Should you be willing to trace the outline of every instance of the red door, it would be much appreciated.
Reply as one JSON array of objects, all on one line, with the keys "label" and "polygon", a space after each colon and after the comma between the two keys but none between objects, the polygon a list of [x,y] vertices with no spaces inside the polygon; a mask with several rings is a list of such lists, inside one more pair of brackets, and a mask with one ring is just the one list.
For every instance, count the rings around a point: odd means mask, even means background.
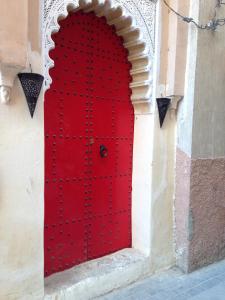
[{"label": "red door", "polygon": [[53,82],[45,97],[45,276],[73,267],[82,262],[103,256],[121,249],[131,246],[131,195],[132,173],[133,132],[134,120],[133,107],[130,100],[131,92],[129,88],[131,66],[127,59],[127,51],[123,46],[123,40],[116,35],[115,28],[108,25],[105,18],[98,18],[92,13],[86,14],[80,12],[70,15],[64,20],[60,22],[61,27],[59,32],[53,36],[56,47],[51,52],[51,56],[55,63],[55,67],[50,71]]}]

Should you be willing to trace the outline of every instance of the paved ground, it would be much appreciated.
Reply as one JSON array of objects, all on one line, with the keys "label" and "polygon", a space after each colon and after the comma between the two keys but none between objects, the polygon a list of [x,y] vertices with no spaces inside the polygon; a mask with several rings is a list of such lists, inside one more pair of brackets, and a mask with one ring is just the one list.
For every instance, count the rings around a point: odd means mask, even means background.
[{"label": "paved ground", "polygon": [[116,291],[98,299],[101,300],[142,300],[225,300],[225,260],[223,261],[212,265],[187,275],[182,274],[179,270],[173,269],[159,275],[147,278],[125,288]]}]

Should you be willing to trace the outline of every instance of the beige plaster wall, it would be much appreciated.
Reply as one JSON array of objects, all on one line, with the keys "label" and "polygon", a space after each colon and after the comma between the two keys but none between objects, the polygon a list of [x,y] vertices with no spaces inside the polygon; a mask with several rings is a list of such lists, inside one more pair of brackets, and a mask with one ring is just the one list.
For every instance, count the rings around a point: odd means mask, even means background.
[{"label": "beige plaster wall", "polygon": [[[158,110],[156,106],[155,113],[153,152],[152,185],[152,211],[151,234],[152,241],[151,245],[152,253],[152,261],[153,270],[167,265],[175,263],[174,244],[175,239],[174,232],[174,210],[175,188],[175,171],[174,167],[176,159],[176,142],[177,126],[176,105],[173,104],[166,117],[163,127],[159,129]],[[179,19],[161,1],[159,4],[160,16],[158,21],[159,27],[158,33],[159,39],[158,43],[159,47],[156,51],[156,60],[159,52],[158,63],[158,76],[156,84],[156,97],[162,97],[176,95],[184,95],[184,91],[186,68],[187,47],[188,33],[188,26]],[[188,15],[189,7],[189,1],[171,0],[167,2],[175,9],[184,15]]]},{"label": "beige plaster wall", "polygon": [[173,205],[175,186],[174,188],[175,178],[174,166],[175,162],[175,143],[176,121],[176,114],[174,110],[169,110],[162,128],[160,128],[159,123],[158,113],[156,109],[154,126],[153,153],[152,168],[151,215],[151,270],[154,271],[171,266],[175,264],[174,246],[173,227]]},{"label": "beige plaster wall", "polygon": [[160,92],[166,92],[165,88],[167,84],[167,76],[168,56],[168,46],[169,28],[168,23],[169,25],[169,11],[166,7],[166,6],[161,3],[158,4],[159,13],[158,26],[159,24],[158,32],[159,38],[160,36],[159,42],[160,40],[160,47],[158,47],[158,50],[160,54],[160,58],[158,70],[158,78],[159,86],[162,85],[162,91]]},{"label": "beige plaster wall", "polygon": [[[224,99],[225,95],[225,87],[224,83],[225,77],[225,61],[224,57],[225,41],[225,27],[219,27],[216,32],[206,31],[200,31],[198,37],[197,64],[196,69],[195,96],[193,120],[193,132],[192,155],[193,158],[210,158],[225,157],[225,103]],[[205,23],[214,14],[214,1],[207,0],[203,2],[200,1],[201,8],[200,13],[200,22]],[[225,8],[223,4],[219,10],[218,8],[218,17],[224,17],[225,13]]]},{"label": "beige plaster wall", "polygon": [[[185,153],[191,156],[192,150],[192,133],[193,123],[194,97],[196,85],[196,74],[197,54],[198,36],[199,32],[193,24],[185,24],[188,30],[187,56],[186,63],[185,81],[184,88],[184,97],[182,101],[179,106],[178,114],[177,133],[177,146]],[[190,1],[190,10],[187,16],[191,16],[193,19],[198,20],[199,16],[199,5],[198,1]]]},{"label": "beige plaster wall", "polygon": [[[13,0],[0,0],[1,13],[0,24],[0,65],[3,61],[6,64],[14,64],[22,66],[26,66],[27,35],[27,21],[28,15],[27,6],[28,0],[21,0],[17,1]],[[17,54],[20,53],[20,55]]]},{"label": "beige plaster wall", "polygon": [[[225,92],[224,81],[224,75],[225,63],[223,58],[225,43],[225,27],[218,27],[217,32],[197,30],[195,26],[190,24],[189,26],[189,34],[188,51],[186,80],[184,98],[179,113],[178,136],[178,147],[190,156],[194,158],[213,158],[225,156],[225,140],[224,136],[225,122],[224,116],[225,108],[224,96]],[[201,24],[206,24],[214,14],[215,1],[206,0],[208,1],[192,1],[191,9],[189,15],[191,16]],[[224,16],[225,12],[225,7],[221,6],[218,10],[218,17]]]},{"label": "beige plaster wall", "polygon": [[[44,139],[43,132],[43,95],[40,96],[34,118],[31,119],[23,91],[17,78],[12,91],[11,102],[7,105],[0,105],[0,212],[0,295],[0,299],[15,300],[43,299],[43,293],[43,204],[43,170],[44,162],[43,143]],[[0,44],[0,58],[18,64],[25,63],[28,55],[28,61],[32,63],[33,71],[42,73],[40,47],[41,39],[39,31],[39,0],[29,1],[29,8],[27,1],[1,0],[1,14],[0,25],[5,30],[0,30],[0,38],[5,42]],[[29,10],[29,35],[26,16]]]},{"label": "beige plaster wall", "polygon": [[[152,130],[153,134],[152,147],[152,164],[151,187],[151,224],[150,228],[151,238],[151,270],[155,271],[175,264],[174,241],[174,232],[173,211],[175,187],[175,171],[174,167],[175,163],[176,135],[176,106],[171,106],[166,116],[162,129],[159,125],[159,120],[158,109],[155,101],[152,102],[153,120],[154,120]],[[176,58],[176,53],[180,52],[175,46],[172,50],[170,37],[174,31],[171,24],[170,14],[167,8],[159,1],[158,8],[158,18],[156,21],[157,26],[156,31],[156,45],[158,45],[155,51],[155,84],[156,92],[155,97],[167,96],[167,91],[169,76],[168,68],[170,63],[175,64]],[[170,74],[174,77],[174,72]]]},{"label": "beige plaster wall", "polygon": [[[161,32],[160,60],[159,81],[157,91],[158,89],[158,96],[184,95],[184,86],[186,66],[187,43],[188,33],[188,26],[183,22],[161,2],[160,4],[161,14],[160,20]],[[189,1],[170,0],[168,2],[173,8],[181,13],[181,14],[188,15],[189,9]]]},{"label": "beige plaster wall", "polygon": [[[188,25],[176,17],[177,21],[177,38],[175,42],[176,46],[176,52],[175,59],[176,57],[175,70],[174,88],[171,92],[171,94],[178,95],[184,95],[185,76],[186,70],[187,51],[188,35]],[[185,16],[189,14],[190,2],[191,1],[187,0],[185,1],[178,1],[177,5],[177,9],[181,14]],[[169,67],[168,70],[168,77],[171,73],[171,71]],[[171,28],[171,32],[173,32],[173,28]]]}]

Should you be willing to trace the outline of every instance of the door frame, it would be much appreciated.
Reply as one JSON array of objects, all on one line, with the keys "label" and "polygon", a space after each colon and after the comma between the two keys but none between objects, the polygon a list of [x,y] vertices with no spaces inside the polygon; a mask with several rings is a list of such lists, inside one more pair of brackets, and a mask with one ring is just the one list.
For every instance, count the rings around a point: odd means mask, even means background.
[{"label": "door frame", "polygon": [[45,67],[45,91],[50,87],[52,80],[49,74],[49,70],[54,66],[54,62],[49,56],[49,52],[55,47],[51,35],[59,31],[60,27],[58,21],[67,17],[69,13],[81,10],[85,12],[94,12],[97,17],[105,16],[108,24],[116,27],[118,35],[123,37],[125,42],[123,46],[129,50],[128,60],[132,65],[131,73],[132,79],[130,86],[132,92],[131,100],[134,108],[135,119],[134,126],[133,161],[132,188],[132,247],[140,251],[146,255],[150,256],[150,233],[151,207],[150,203],[151,191],[151,173],[148,166],[151,165],[152,142],[153,138],[151,135],[153,124],[153,119],[151,113],[151,101],[153,89],[152,78],[152,59],[149,53],[149,48],[143,37],[141,29],[137,26],[133,15],[127,14],[123,6],[119,5],[115,5],[110,1],[81,0],[78,5],[77,1],[69,1],[55,13],[53,20],[55,21],[48,24],[48,29],[44,32],[45,57],[46,59],[44,63]]}]

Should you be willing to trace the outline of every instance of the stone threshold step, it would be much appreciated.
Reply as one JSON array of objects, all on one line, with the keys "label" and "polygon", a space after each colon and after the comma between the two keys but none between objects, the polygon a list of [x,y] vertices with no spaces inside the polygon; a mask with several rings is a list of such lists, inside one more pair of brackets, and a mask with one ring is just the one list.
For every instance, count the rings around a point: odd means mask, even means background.
[{"label": "stone threshold step", "polygon": [[104,257],[87,262],[73,268],[50,276],[45,279],[45,296],[44,300],[86,300],[95,298],[110,292],[111,291],[128,285],[149,273],[149,258],[137,250],[131,248],[129,249],[125,249]]}]

